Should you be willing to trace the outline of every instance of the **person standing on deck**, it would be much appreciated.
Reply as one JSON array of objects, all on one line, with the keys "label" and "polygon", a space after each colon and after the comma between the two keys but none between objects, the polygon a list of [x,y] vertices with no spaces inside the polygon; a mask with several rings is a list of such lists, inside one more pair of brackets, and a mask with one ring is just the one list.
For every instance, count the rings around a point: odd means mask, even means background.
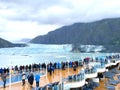
[{"label": "person standing on deck", "polygon": [[30,85],[31,89],[34,81],[34,75],[31,73],[28,77],[28,81]]},{"label": "person standing on deck", "polygon": [[48,73],[49,71],[51,77],[52,74],[52,66],[50,66],[50,63],[47,68],[48,68]]},{"label": "person standing on deck", "polygon": [[51,66],[51,69],[54,75],[54,66]]},{"label": "person standing on deck", "polygon": [[6,88],[6,79],[7,75],[5,71],[3,74],[2,72],[2,79],[4,84],[3,85],[4,88]]},{"label": "person standing on deck", "polygon": [[73,62],[73,70],[76,71],[76,67],[77,67],[75,62]]},{"label": "person standing on deck", "polygon": [[40,75],[37,73],[35,76],[36,83],[36,87],[40,87],[39,86]]},{"label": "person standing on deck", "polygon": [[23,87],[25,85],[25,81],[26,75],[24,71],[22,74],[22,83]]}]

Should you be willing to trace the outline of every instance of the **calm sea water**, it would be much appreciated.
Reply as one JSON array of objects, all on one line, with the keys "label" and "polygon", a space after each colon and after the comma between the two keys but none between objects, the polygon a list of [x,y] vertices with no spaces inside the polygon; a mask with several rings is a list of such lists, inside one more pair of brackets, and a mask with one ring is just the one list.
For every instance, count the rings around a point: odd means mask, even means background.
[{"label": "calm sea water", "polygon": [[54,62],[58,62],[74,60],[79,60],[80,58],[89,57],[102,56],[110,54],[108,53],[74,53],[70,52],[72,48],[72,46],[70,45],[53,45],[37,44],[27,44],[30,46],[26,47],[22,47],[8,48],[1,48],[0,51],[0,66],[3,67],[7,67],[11,65],[13,66],[18,65],[23,65],[35,63],[41,63],[46,62],[44,63]]}]

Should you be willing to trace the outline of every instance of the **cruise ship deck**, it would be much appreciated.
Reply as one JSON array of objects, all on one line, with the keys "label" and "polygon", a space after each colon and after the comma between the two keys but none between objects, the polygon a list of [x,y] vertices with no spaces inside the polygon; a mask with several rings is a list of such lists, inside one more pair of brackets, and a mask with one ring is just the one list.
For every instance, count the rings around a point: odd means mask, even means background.
[{"label": "cruise ship deck", "polygon": [[[46,73],[42,75],[41,76],[39,86],[42,87],[42,89],[41,90],[86,90],[90,88],[93,88],[89,90],[120,90],[120,58],[116,57],[113,58],[104,60],[105,59],[96,59],[94,62],[93,60],[88,63],[89,64],[84,64],[82,60],[82,66],[81,63],[80,65],[81,61],[78,61],[78,65],[75,70],[74,65],[69,64],[64,68],[66,69],[59,68],[54,70],[54,73],[53,71],[51,76],[50,73],[49,74],[45,68],[44,70]],[[26,77],[26,83],[23,87],[22,84],[22,80],[17,82],[12,82],[12,84],[9,84],[9,82],[5,89],[4,87],[0,86],[0,90],[37,90],[36,87],[36,83],[34,79],[34,81],[32,89],[31,89]],[[47,89],[47,88],[51,88],[52,89]],[[37,72],[41,73],[38,71],[37,71]],[[43,89],[44,88],[45,86],[45,89]],[[111,88],[113,89],[108,89]]]},{"label": "cruise ship deck", "polygon": [[[55,70],[55,71],[52,75],[51,77],[49,73],[48,72],[47,77],[45,76],[41,77],[40,82],[40,86],[43,86],[50,83],[60,81],[62,77],[63,78],[66,78],[70,75],[78,74],[80,72],[81,68],[82,67],[78,67],[75,72],[73,69],[74,68],[69,68],[68,70],[68,68],[64,70]],[[22,86],[22,82],[16,83],[17,84],[13,84],[10,86],[6,86],[6,88],[5,89],[2,87],[1,86],[0,90],[33,90],[31,89],[30,88],[28,83],[27,80],[25,86]],[[96,87],[95,90],[108,90],[105,88],[105,84],[107,81],[106,77],[105,79],[101,80],[100,82],[100,86]],[[118,84],[116,84],[118,85],[114,87],[117,88],[114,90],[120,90],[120,83]],[[37,86],[36,85],[34,80],[34,82],[33,87]],[[114,78],[116,79],[116,75]]]}]

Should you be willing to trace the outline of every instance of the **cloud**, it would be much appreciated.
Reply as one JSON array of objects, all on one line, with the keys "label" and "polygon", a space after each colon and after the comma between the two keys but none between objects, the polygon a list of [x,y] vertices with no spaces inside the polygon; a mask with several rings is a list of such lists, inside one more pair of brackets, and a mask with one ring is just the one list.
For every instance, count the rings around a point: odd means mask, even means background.
[{"label": "cloud", "polygon": [[62,26],[72,24],[76,22],[90,22],[106,18],[120,17],[120,1],[118,0],[34,0],[36,1],[30,0],[0,0],[0,37],[4,37],[6,39],[13,40],[17,39],[30,37],[32,38],[38,35],[46,34],[46,33]]},{"label": "cloud", "polygon": [[48,24],[44,25],[45,24],[38,25],[38,23],[34,22],[30,22],[26,21],[22,22],[24,21],[19,22],[21,21],[7,21],[6,24],[6,26],[4,26],[4,30],[0,30],[1,34],[0,32],[0,36],[11,41],[18,40],[19,40],[23,37],[24,38],[33,38],[37,36],[37,35],[41,35],[46,34],[50,31],[55,29],[56,28],[60,26],[54,25],[46,25]]}]

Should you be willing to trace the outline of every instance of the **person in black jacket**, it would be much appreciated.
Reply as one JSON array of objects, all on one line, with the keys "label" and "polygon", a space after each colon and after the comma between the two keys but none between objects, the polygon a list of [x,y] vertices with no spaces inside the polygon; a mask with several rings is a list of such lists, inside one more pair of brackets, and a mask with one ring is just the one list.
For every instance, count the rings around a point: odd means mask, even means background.
[{"label": "person in black jacket", "polygon": [[34,81],[34,75],[31,73],[32,74],[28,75],[28,84],[29,82],[31,89]]}]

